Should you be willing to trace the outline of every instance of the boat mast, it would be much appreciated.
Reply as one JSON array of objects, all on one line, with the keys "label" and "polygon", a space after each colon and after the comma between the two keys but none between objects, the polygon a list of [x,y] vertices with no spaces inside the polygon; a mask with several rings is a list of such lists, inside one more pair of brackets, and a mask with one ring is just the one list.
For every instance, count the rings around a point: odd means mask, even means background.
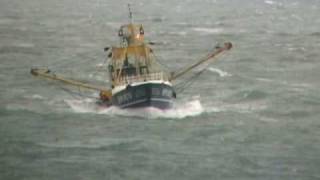
[{"label": "boat mast", "polygon": [[130,4],[128,4],[128,8],[129,14],[130,23],[133,24],[133,14],[132,13]]}]

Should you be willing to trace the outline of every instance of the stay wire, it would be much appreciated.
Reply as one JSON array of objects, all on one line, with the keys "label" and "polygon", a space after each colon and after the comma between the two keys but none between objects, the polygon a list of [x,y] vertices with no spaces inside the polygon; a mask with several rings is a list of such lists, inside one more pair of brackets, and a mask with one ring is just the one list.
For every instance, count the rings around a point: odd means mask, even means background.
[{"label": "stay wire", "polygon": [[94,96],[84,95],[83,92],[82,93],[79,86],[78,92],[73,91],[67,88],[62,86],[63,85],[60,85],[60,89],[61,89],[72,96],[73,98],[77,99],[81,98],[85,98],[98,99],[98,98]]},{"label": "stay wire", "polygon": [[206,69],[207,68],[203,69],[195,74],[191,77],[187,79],[182,82],[178,83],[176,86],[176,91],[179,93],[185,92],[183,91],[188,88],[194,84],[194,83],[197,79]]},{"label": "stay wire", "polygon": [[162,61],[163,59],[161,57],[157,56],[153,53],[152,54],[157,62],[165,68],[170,72],[170,68],[164,63]]}]

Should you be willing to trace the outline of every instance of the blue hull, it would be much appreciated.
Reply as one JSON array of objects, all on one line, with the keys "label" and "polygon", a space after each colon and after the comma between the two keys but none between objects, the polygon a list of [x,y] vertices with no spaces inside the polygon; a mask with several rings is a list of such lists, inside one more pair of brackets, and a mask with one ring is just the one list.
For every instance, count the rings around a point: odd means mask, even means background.
[{"label": "blue hull", "polygon": [[162,83],[148,83],[139,85],[132,86],[128,85],[125,89],[112,95],[112,104],[115,106],[122,108],[140,108],[153,107],[161,109],[168,109],[172,108],[173,100],[176,96],[174,90],[170,85]]}]

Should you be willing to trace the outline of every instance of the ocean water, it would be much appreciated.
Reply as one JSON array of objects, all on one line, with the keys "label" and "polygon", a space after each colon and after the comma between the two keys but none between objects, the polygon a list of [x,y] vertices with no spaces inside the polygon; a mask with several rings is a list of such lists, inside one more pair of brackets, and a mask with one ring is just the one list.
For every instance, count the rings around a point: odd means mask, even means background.
[{"label": "ocean water", "polygon": [[[30,0],[26,1],[12,0],[0,0],[0,180],[71,180],[174,179],[217,179],[221,180],[238,179],[260,179],[303,180],[320,179],[320,0],[314,0],[170,0],[165,1],[151,0],[132,1],[122,0],[63,0]],[[135,22],[144,24],[146,39],[158,43],[152,47],[159,60],[173,71],[177,70],[203,57],[219,43],[230,41],[235,47],[213,63],[206,65],[207,69],[188,87],[179,91],[175,106],[172,110],[162,111],[154,109],[126,110],[99,107],[95,103],[98,93],[79,89],[75,89],[31,76],[29,72],[31,67],[48,67],[54,72],[76,79],[101,85],[108,85],[108,74],[99,67],[105,60],[104,47],[118,44],[117,31],[119,26],[128,22],[127,3],[132,4]],[[183,82],[202,69],[195,69],[191,74],[175,83]]]}]

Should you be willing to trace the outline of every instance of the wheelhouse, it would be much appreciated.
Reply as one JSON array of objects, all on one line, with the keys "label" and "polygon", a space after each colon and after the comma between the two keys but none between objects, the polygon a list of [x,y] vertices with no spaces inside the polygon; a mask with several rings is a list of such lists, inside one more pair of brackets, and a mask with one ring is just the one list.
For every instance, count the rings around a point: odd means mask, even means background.
[{"label": "wheelhouse", "polygon": [[120,40],[120,47],[112,47],[112,50],[109,63],[109,76],[112,82],[112,87],[125,84],[144,81],[157,80],[163,80],[167,81],[168,77],[167,72],[163,71],[161,66],[156,60],[153,50],[144,43],[144,29],[141,25],[128,24],[121,27],[118,32]]}]

